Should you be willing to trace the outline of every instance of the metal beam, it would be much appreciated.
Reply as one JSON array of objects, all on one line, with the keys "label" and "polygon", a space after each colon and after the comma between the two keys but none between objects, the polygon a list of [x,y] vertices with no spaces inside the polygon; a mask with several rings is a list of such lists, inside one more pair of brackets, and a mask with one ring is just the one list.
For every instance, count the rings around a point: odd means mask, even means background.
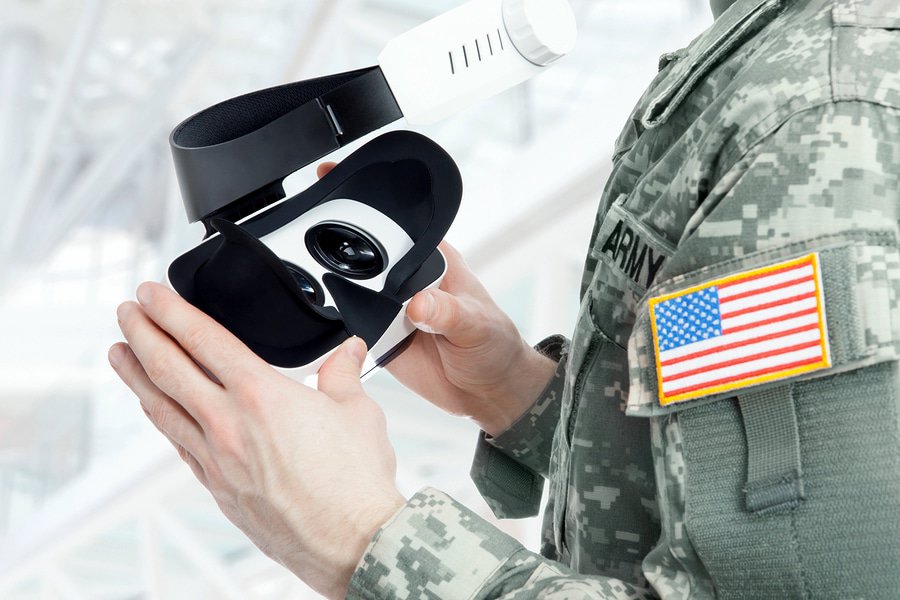
[{"label": "metal beam", "polygon": [[16,585],[38,574],[82,545],[90,543],[98,534],[134,516],[137,507],[144,507],[176,487],[190,482],[190,473],[166,441],[158,439],[157,431],[149,432],[144,444],[139,442],[113,459],[96,465],[76,483],[50,500],[18,533],[6,538],[0,552],[0,598],[5,597]]},{"label": "metal beam", "polygon": [[85,0],[81,18],[76,26],[50,100],[37,133],[31,145],[32,151],[22,178],[8,205],[0,236],[0,260],[10,255],[17,244],[21,226],[26,216],[29,203],[38,191],[46,168],[53,151],[53,141],[61,125],[74,92],[83,63],[97,37],[96,31],[101,21],[106,4],[105,0]]},{"label": "metal beam", "polygon": [[159,538],[153,521],[149,515],[143,514],[138,517],[138,522],[140,545],[140,559],[144,596],[145,600],[162,600],[163,596],[161,587],[160,556]]},{"label": "metal beam", "polygon": [[161,508],[153,513],[152,519],[159,529],[176,547],[186,560],[190,562],[218,592],[222,597],[234,600],[244,600],[247,596],[247,592],[243,589],[243,585],[233,577],[230,571],[224,563],[205,548],[188,529],[173,516]]},{"label": "metal beam", "polygon": [[27,134],[28,114],[27,108],[34,101],[31,97],[31,85],[34,80],[39,46],[37,34],[24,28],[11,30],[0,30],[0,190],[14,190],[25,155],[25,149],[30,146],[26,141]]},{"label": "metal beam", "polygon": [[50,568],[45,575],[50,584],[51,589],[56,593],[56,597],[62,600],[85,600],[85,595],[80,592],[77,584],[62,571],[58,568]]},{"label": "metal beam", "polygon": [[[346,47],[350,40],[346,30],[348,17],[359,4],[359,0],[318,0],[312,15],[305,24],[300,35],[296,36],[297,42],[282,70],[282,79],[291,80],[321,75],[318,65],[325,63],[325,53],[330,54],[332,61],[334,52],[343,52],[347,57]],[[339,56],[338,62],[343,62]]]},{"label": "metal beam", "polygon": [[29,241],[27,251],[18,256],[18,261],[34,262],[46,257],[54,247],[79,220],[112,199],[111,194],[122,181],[131,175],[131,167],[146,150],[153,140],[165,139],[164,129],[167,123],[165,116],[165,98],[177,93],[182,83],[189,79],[185,74],[193,65],[203,46],[195,41],[181,56],[170,72],[156,86],[165,92],[147,98],[145,102],[134,108],[130,122],[123,128],[116,141],[108,146],[102,155],[95,159],[74,185],[70,194],[60,201],[57,208],[41,226],[35,237]]}]

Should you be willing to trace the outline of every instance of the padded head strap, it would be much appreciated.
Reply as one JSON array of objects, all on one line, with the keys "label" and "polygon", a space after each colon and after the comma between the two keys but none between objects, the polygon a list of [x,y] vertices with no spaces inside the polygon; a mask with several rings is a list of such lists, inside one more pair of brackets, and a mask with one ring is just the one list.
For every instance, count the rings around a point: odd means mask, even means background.
[{"label": "padded head strap", "polygon": [[281,181],[295,171],[355,140],[402,117],[402,113],[379,67],[369,68],[302,81],[255,92],[224,101],[192,116],[177,126],[170,135],[170,144],[185,207],[190,223],[202,219],[211,233],[209,223],[215,215],[236,221],[284,197]]}]

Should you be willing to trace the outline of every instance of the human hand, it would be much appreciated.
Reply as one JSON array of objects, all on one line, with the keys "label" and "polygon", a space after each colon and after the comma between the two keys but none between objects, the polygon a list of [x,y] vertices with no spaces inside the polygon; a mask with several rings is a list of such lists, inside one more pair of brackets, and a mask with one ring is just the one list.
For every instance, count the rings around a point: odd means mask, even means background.
[{"label": "human hand", "polygon": [[[536,351],[524,340],[511,320],[496,304],[456,250],[444,241],[439,247],[447,260],[447,272],[438,290],[421,291],[408,303],[406,315],[419,329],[408,348],[388,364],[388,370],[409,389],[451,414],[470,417],[488,434],[497,435],[508,427],[528,409],[553,375],[557,364]],[[318,165],[317,174],[321,179],[336,163],[328,162]]]},{"label": "human hand", "polygon": [[318,392],[278,373],[215,321],[160,284],[144,283],[138,289],[139,304],[126,301],[118,309],[119,324],[128,343],[113,345],[108,356],[117,373],[134,392],[151,421],[168,438],[202,484],[209,489],[222,512],[264,552],[328,598],[343,597],[356,566],[372,536],[405,502],[395,486],[396,458],[388,440],[383,412],[363,391],[359,378],[366,347],[360,338],[349,338],[319,370]]}]

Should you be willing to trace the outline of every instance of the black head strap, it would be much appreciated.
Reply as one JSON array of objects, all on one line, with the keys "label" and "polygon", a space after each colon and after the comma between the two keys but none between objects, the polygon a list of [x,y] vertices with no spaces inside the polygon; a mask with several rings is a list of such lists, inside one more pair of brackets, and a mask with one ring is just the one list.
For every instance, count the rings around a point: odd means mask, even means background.
[{"label": "black head strap", "polygon": [[210,232],[209,221],[216,216],[235,221],[284,197],[281,181],[295,171],[355,140],[402,117],[402,113],[379,67],[372,67],[266,89],[227,100],[198,113],[178,125],[170,135],[170,143],[183,199],[190,222],[205,221]]}]

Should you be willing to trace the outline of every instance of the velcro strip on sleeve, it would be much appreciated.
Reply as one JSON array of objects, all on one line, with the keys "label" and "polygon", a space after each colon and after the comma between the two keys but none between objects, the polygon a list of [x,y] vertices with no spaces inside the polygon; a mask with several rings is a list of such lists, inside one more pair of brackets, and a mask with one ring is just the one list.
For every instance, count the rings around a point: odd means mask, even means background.
[{"label": "velcro strip on sleeve", "polygon": [[744,490],[746,509],[754,514],[763,515],[796,507],[805,497],[801,459],[799,431],[791,384],[787,383],[759,391],[751,390],[738,398],[748,448],[747,479]]}]

